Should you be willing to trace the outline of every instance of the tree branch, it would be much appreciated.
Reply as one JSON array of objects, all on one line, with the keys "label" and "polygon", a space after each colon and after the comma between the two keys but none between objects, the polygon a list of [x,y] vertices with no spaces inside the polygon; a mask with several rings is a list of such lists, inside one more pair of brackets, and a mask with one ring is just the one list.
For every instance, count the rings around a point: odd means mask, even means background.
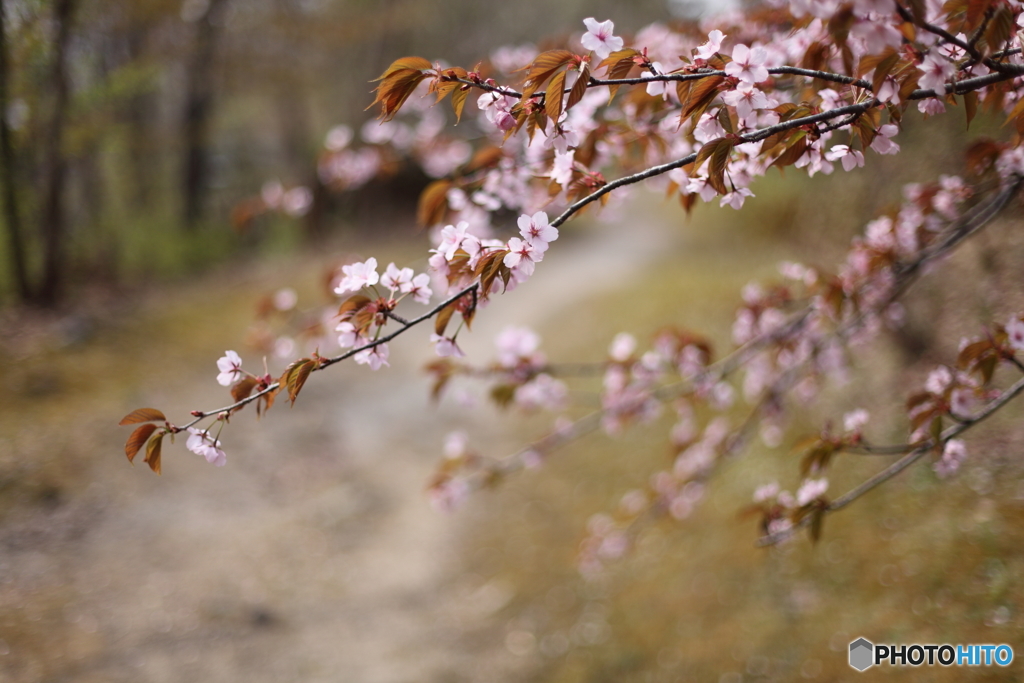
[{"label": "tree branch", "polygon": [[[427,312],[413,319],[403,322],[401,327],[390,333],[332,358],[321,359],[319,363],[311,372],[322,370],[334,364],[353,356],[358,353],[391,341],[413,327],[435,316],[442,310],[468,294],[474,294],[479,287],[479,283],[473,283],[456,294],[450,297]],[[192,411],[194,419],[175,429],[182,431],[194,425],[210,416],[233,412],[281,388],[280,382],[274,382],[262,390],[230,405],[217,409],[205,411]]]}]

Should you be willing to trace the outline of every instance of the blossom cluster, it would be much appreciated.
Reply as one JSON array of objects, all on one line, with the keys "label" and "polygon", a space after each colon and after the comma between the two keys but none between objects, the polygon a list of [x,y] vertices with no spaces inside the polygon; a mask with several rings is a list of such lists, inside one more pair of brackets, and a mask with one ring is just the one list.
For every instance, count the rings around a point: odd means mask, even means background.
[{"label": "blossom cluster", "polygon": [[[250,401],[267,410],[280,390],[294,402],[309,374],[349,357],[375,370],[388,365],[390,338],[433,318],[435,394],[457,374],[488,378],[498,403],[560,414],[549,437],[517,453],[515,466],[534,466],[559,445],[593,428],[611,433],[670,414],[671,465],[651,475],[647,486],[627,493],[614,513],[591,519],[581,561],[589,570],[626,551],[631,525],[650,509],[684,520],[703,497],[705,481],[756,434],[771,448],[785,437],[788,404],[811,401],[827,379],[842,381],[849,354],[903,317],[900,295],[919,272],[972,233],[962,227],[991,216],[975,208],[989,196],[1011,197],[1024,177],[1024,60],[1020,54],[1024,16],[1018,3],[990,2],[981,14],[962,3],[798,0],[752,15],[731,12],[687,27],[651,24],[629,38],[616,35],[613,22],[590,18],[563,49],[540,51],[532,46],[501,47],[474,71],[412,56],[395,61],[377,81],[381,123],[331,129],[317,164],[320,185],[342,192],[360,188],[397,159],[412,160],[432,179],[420,196],[417,218],[432,239],[425,273],[391,263],[380,273],[376,257],[347,264],[332,276],[333,307],[316,319],[315,349],[275,378],[243,372],[239,355],[230,350],[217,363],[219,384],[231,387],[234,404],[216,411],[198,411],[186,427],[146,425],[129,440],[130,459],[147,438],[189,429],[188,449],[219,465],[225,461],[218,439],[192,425],[211,417],[223,421]],[[876,155],[897,155],[908,108],[935,117],[956,103],[971,120],[982,105],[1004,114],[1017,132],[1012,142],[978,141],[967,151],[967,172],[905,187],[901,206],[868,224],[836,271],[789,262],[780,265],[781,283],[746,287],[732,329],[734,348],[717,360],[705,336],[674,328],[657,333],[646,350],[627,332],[616,337],[591,376],[600,377],[600,408],[591,418],[566,423],[567,370],[546,360],[535,332],[507,327],[497,339],[497,360],[482,369],[467,364],[457,338],[491,297],[513,290],[532,276],[566,221],[589,206],[621,201],[628,188],[646,186],[675,198],[689,211],[698,200],[739,209],[754,196],[754,182],[773,168],[795,168],[809,175],[854,172]],[[934,370],[908,404],[909,452],[932,451],[939,475],[952,476],[968,453],[957,436],[980,411],[1007,396],[994,387],[995,369],[1014,362],[1024,346],[1024,321],[1016,316],[983,339],[965,340],[956,364]],[[826,426],[806,449],[795,494],[769,483],[754,494],[766,535],[773,536],[818,521],[829,509],[827,471],[836,455],[866,448],[867,412],[848,413],[838,433]],[[452,509],[478,483],[512,469],[507,461],[486,461],[459,435],[450,438],[430,492],[439,508]],[[246,220],[273,209],[297,216],[310,208],[315,192],[270,183],[238,213]],[[281,292],[265,308],[274,315],[295,316],[295,297]],[[458,136],[447,132],[440,102],[447,99],[461,125]],[[267,333],[261,337],[287,357],[292,339]],[[428,309],[413,317],[397,312],[406,297]],[[320,355],[330,343],[342,351],[336,358]],[[750,412],[738,420],[741,399]]]}]

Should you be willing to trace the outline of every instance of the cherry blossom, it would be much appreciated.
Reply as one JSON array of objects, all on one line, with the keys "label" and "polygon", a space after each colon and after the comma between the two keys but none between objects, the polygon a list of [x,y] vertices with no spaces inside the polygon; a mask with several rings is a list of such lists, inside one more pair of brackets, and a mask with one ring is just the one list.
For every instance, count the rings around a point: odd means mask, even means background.
[{"label": "cherry blossom", "polygon": [[844,170],[849,171],[855,168],[864,166],[864,155],[859,151],[851,149],[848,145],[835,145],[825,154],[825,158],[830,161],[840,160]]},{"label": "cherry blossom", "polygon": [[955,439],[950,439],[945,444],[943,448],[942,457],[935,463],[934,468],[937,475],[943,478],[948,477],[956,473],[968,455],[965,443],[961,440]]},{"label": "cherry blossom", "polygon": [[725,71],[728,75],[738,79],[745,85],[751,86],[768,79],[769,73],[766,64],[769,55],[764,48],[759,46],[751,48],[741,43],[734,47],[732,55],[732,62],[725,65]]},{"label": "cherry blossom", "polygon": [[956,71],[955,65],[943,57],[935,54],[930,53],[923,58],[920,68],[923,73],[919,80],[918,84],[922,89],[931,90],[941,93],[945,92],[944,87],[945,83]]},{"label": "cherry blossom", "polygon": [[451,357],[460,358],[465,357],[465,354],[457,344],[454,338],[446,337],[435,333],[431,334],[430,341],[435,344],[435,352],[440,357]]},{"label": "cherry blossom", "polygon": [[364,261],[341,267],[344,277],[334,291],[338,295],[359,291],[365,287],[375,285],[379,280],[379,276],[376,271],[377,265],[377,259],[372,257]]},{"label": "cherry blossom", "polygon": [[1017,351],[1024,350],[1024,321],[1017,317],[1013,317],[1005,326],[1008,337],[1008,342],[1013,349]]},{"label": "cherry blossom", "polygon": [[527,327],[506,327],[497,336],[495,340],[498,354],[497,358],[500,365],[507,368],[514,368],[521,362],[537,363],[538,359],[536,355],[540,345],[540,337]]},{"label": "cherry blossom", "polygon": [[537,248],[532,242],[526,241],[514,237],[509,239],[507,246],[509,252],[503,259],[504,265],[519,272],[524,276],[529,277],[534,271],[535,263],[543,260],[543,253],[547,245],[543,242],[543,248]]},{"label": "cherry blossom", "polygon": [[696,55],[698,58],[706,60],[710,59],[721,50],[721,46],[722,42],[726,36],[722,31],[716,29],[709,32],[707,41],[697,48]]},{"label": "cherry blossom", "polygon": [[808,479],[804,481],[798,490],[796,496],[796,504],[801,507],[821,497],[827,490],[829,486],[828,478],[822,478],[815,479]]},{"label": "cherry blossom", "polygon": [[219,440],[211,437],[208,430],[200,430],[189,426],[188,431],[191,433],[186,442],[186,447],[192,452],[202,456],[210,463],[220,467],[226,464],[226,453],[221,449]]},{"label": "cherry blossom", "polygon": [[396,265],[392,262],[387,267],[384,274],[380,277],[380,283],[393,293],[400,290],[405,292],[411,284],[413,276],[413,270],[409,268],[398,269]]},{"label": "cherry blossom", "polygon": [[383,366],[389,366],[388,360],[389,354],[389,350],[387,344],[382,343],[368,349],[365,349],[357,353],[353,357],[356,363],[361,364],[369,365],[372,370],[377,371]]},{"label": "cherry blossom", "polygon": [[557,228],[551,226],[546,212],[538,211],[531,216],[525,215],[520,216],[517,222],[522,238],[531,243],[537,252],[544,253],[547,249],[549,243],[558,239],[559,233]]},{"label": "cherry blossom", "polygon": [[217,377],[218,383],[223,386],[229,386],[240,380],[244,374],[241,369],[242,361],[238,354],[232,350],[228,350],[217,362],[217,366],[220,371]]},{"label": "cherry blossom", "polygon": [[430,277],[425,272],[414,276],[410,282],[403,284],[402,289],[403,293],[407,293],[412,295],[415,301],[422,304],[429,304],[432,295],[432,291],[430,287]]},{"label": "cherry blossom", "polygon": [[599,22],[592,17],[583,20],[587,30],[581,39],[581,44],[585,49],[593,51],[601,59],[608,57],[612,52],[622,49],[624,42],[622,38],[614,36],[614,23],[610,20]]}]

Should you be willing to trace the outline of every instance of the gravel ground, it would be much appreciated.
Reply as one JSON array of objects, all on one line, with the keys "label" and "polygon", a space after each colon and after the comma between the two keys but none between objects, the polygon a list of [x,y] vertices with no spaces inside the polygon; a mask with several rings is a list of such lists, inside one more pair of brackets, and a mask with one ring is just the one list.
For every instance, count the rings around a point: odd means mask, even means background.
[{"label": "gravel ground", "polygon": [[[430,355],[418,330],[392,346],[392,369],[373,374],[361,367],[340,367],[311,380],[293,410],[281,405],[259,424],[242,412],[223,435],[229,456],[227,467],[214,469],[178,446],[165,450],[164,476],[156,478],[143,467],[129,468],[119,456],[125,428],[84,436],[81,447],[104,455],[86,469],[90,483],[10,509],[0,531],[0,678],[13,683],[41,681],[151,682],[174,681],[356,681],[364,683],[521,680],[543,663],[507,642],[500,611],[513,597],[507,586],[464,571],[461,564],[478,499],[456,516],[434,513],[423,491],[447,431],[458,426],[465,410],[452,401],[438,407],[428,404],[428,379],[418,370]],[[531,325],[557,335],[559,316],[605,288],[614,288],[651,263],[667,244],[668,237],[638,225],[625,229],[598,226],[555,245],[531,282],[483,311],[464,346],[471,358],[488,359],[494,334],[507,324]],[[216,396],[212,376],[188,374],[162,388],[162,406],[183,410],[193,396]],[[500,444],[515,445],[515,438],[491,411],[481,411],[472,418]],[[136,404],[97,400],[92,418],[111,422]],[[0,447],[12,447],[8,462],[20,459],[13,415],[8,415]]]}]

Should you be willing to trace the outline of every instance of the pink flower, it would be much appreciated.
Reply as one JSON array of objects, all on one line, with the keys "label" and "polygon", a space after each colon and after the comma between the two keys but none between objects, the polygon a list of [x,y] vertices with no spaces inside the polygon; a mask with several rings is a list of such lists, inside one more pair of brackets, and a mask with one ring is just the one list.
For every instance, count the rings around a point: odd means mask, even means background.
[{"label": "pink flower", "polygon": [[495,342],[498,352],[498,363],[505,368],[513,368],[522,360],[532,360],[540,344],[540,337],[534,332],[528,328],[522,327],[507,327],[497,336]]},{"label": "pink flower", "polygon": [[637,343],[635,337],[627,333],[619,333],[613,339],[609,347],[609,355],[614,361],[621,362],[626,362],[632,357],[636,349]]},{"label": "pink flower", "polygon": [[863,409],[857,409],[844,415],[844,431],[848,433],[860,433],[862,429],[869,419],[869,413]]},{"label": "pink flower", "polygon": [[607,58],[612,52],[622,49],[624,42],[622,38],[613,35],[614,23],[610,20],[598,22],[592,17],[583,20],[588,30],[581,39],[581,43],[584,48],[593,51],[601,59]]},{"label": "pink flower", "polygon": [[[745,119],[755,110],[766,108],[770,106],[769,99],[763,92],[756,88],[750,87],[739,87],[723,94],[723,101],[728,104],[736,108],[737,114],[740,118]],[[740,86],[746,86],[747,84],[741,82]]]},{"label": "pink flower", "polygon": [[466,355],[458,346],[455,339],[436,334],[431,334],[430,342],[436,344],[435,351],[439,357],[450,357],[461,358]]},{"label": "pink flower", "polygon": [[379,280],[379,274],[376,272],[377,264],[376,258],[371,258],[364,262],[343,266],[342,270],[345,276],[340,283],[335,289],[335,293],[339,295],[351,292],[356,292],[367,286],[375,285]]},{"label": "pink flower", "polygon": [[701,59],[708,60],[721,50],[721,44],[726,35],[717,29],[711,31],[708,35],[708,41],[697,48],[696,56]]},{"label": "pink flower", "polygon": [[928,54],[919,66],[923,74],[919,80],[918,84],[921,89],[936,91],[940,95],[945,93],[945,83],[956,71],[955,65],[940,56],[933,54]]},{"label": "pink flower", "polygon": [[945,478],[955,473],[960,467],[967,456],[966,446],[963,441],[955,439],[950,439],[945,443],[941,459],[935,463],[934,468],[938,476]]},{"label": "pink flower", "polygon": [[393,293],[399,290],[406,291],[405,287],[411,283],[413,276],[413,270],[409,268],[398,269],[392,261],[388,266],[380,280],[381,284]]},{"label": "pink flower", "polygon": [[524,240],[530,242],[537,251],[542,254],[546,251],[550,242],[557,240],[559,234],[557,228],[550,225],[547,213],[543,211],[539,211],[531,216],[524,214],[520,216],[517,222]]},{"label": "pink flower", "polygon": [[1006,330],[1008,337],[1008,342],[1013,349],[1017,351],[1024,350],[1024,323],[1018,317],[1014,317],[1006,324]]},{"label": "pink flower", "polygon": [[379,344],[376,346],[356,353],[353,357],[357,364],[368,364],[374,371],[378,370],[383,366],[389,366],[388,360],[389,354],[389,350],[386,344]]},{"label": "pink flower", "polygon": [[340,333],[338,337],[338,343],[341,348],[349,348],[359,346],[366,342],[358,333],[355,327],[351,322],[343,321],[336,326],[336,331]]},{"label": "pink flower", "polygon": [[411,294],[418,303],[425,304],[429,304],[432,293],[430,286],[430,277],[425,272],[415,276],[408,284],[403,286],[402,292]]},{"label": "pink flower", "polygon": [[226,462],[226,453],[221,449],[219,440],[211,437],[208,430],[200,430],[191,427],[187,430],[192,434],[187,438],[186,447],[191,451],[206,458],[208,462],[217,466],[223,466]]},{"label": "pink flower", "polygon": [[747,188],[738,188],[733,191],[727,193],[720,198],[720,208],[728,204],[733,209],[738,210],[742,208],[746,197],[754,196],[753,192]]},{"label": "pink flower", "polygon": [[244,374],[241,368],[242,360],[234,350],[227,350],[225,356],[221,358],[217,361],[217,366],[220,371],[217,377],[217,382],[223,386],[229,386],[240,380]]},{"label": "pink flower", "polygon": [[828,488],[829,484],[827,478],[821,478],[819,479],[808,479],[803,482],[796,495],[796,504],[801,507],[821,497]]},{"label": "pink flower", "polygon": [[438,246],[436,251],[443,254],[446,260],[450,261],[454,256],[455,252],[461,247],[462,243],[467,236],[469,228],[469,222],[463,221],[454,226],[450,225],[443,227],[441,235],[441,242]]},{"label": "pink flower", "polygon": [[516,270],[523,276],[529,277],[534,272],[535,264],[543,259],[543,251],[536,249],[532,243],[514,237],[509,239],[507,246],[509,253],[505,255],[503,262],[508,268]]},{"label": "pink flower", "polygon": [[835,145],[825,153],[825,158],[830,161],[840,160],[845,171],[849,171],[855,168],[864,166],[864,159],[863,154],[859,151],[853,150],[847,145]]},{"label": "pink flower", "polygon": [[880,127],[876,136],[870,146],[871,149],[882,155],[895,154],[900,151],[900,146],[896,143],[892,142],[890,138],[896,135],[899,131],[898,125],[892,124],[887,124]]},{"label": "pink flower", "polygon": [[548,176],[564,188],[571,182],[574,163],[575,150],[571,150],[563,154],[556,151],[551,171]]},{"label": "pink flower", "polygon": [[725,71],[727,75],[737,78],[743,83],[753,85],[767,79],[769,74],[765,64],[768,58],[768,52],[761,46],[752,49],[743,44],[738,44],[734,47],[732,57],[733,61],[725,66]]}]

